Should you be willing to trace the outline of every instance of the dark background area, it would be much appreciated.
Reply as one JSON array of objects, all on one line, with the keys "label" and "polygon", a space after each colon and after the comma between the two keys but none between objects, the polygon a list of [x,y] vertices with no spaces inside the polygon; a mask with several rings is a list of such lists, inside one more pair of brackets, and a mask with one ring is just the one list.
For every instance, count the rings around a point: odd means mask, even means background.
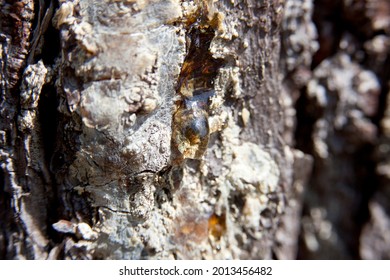
[{"label": "dark background area", "polygon": [[389,143],[390,131],[389,121],[390,113],[389,85],[390,77],[390,2],[386,0],[314,0],[312,20],[317,30],[317,51],[313,54],[310,68],[296,68],[288,79],[297,80],[308,77],[304,83],[295,83],[295,87],[299,92],[296,103],[297,124],[295,134],[296,147],[306,153],[312,155],[314,160],[312,174],[305,192],[300,234],[298,259],[390,259],[390,253],[390,188]]}]

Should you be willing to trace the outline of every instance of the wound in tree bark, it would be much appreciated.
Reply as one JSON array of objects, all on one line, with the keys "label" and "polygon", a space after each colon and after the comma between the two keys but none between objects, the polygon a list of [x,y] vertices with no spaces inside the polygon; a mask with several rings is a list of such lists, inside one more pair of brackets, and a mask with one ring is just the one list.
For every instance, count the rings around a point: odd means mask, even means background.
[{"label": "wound in tree bark", "polygon": [[187,44],[188,52],[183,64],[179,78],[177,89],[179,99],[176,103],[176,111],[173,116],[172,139],[172,143],[174,163],[181,163],[185,158],[196,159],[200,159],[203,155],[207,148],[210,130],[208,121],[211,98],[215,96],[214,81],[220,68],[224,64],[224,60],[214,58],[210,50],[210,45],[212,40],[215,36],[215,29],[216,16],[211,20],[201,14],[198,20],[191,24],[189,30],[187,37]]},{"label": "wound in tree bark", "polygon": [[215,239],[219,240],[221,237],[226,231],[226,215],[224,214],[220,215],[216,215],[214,212],[210,217],[208,221],[209,236],[210,235],[212,235]]}]

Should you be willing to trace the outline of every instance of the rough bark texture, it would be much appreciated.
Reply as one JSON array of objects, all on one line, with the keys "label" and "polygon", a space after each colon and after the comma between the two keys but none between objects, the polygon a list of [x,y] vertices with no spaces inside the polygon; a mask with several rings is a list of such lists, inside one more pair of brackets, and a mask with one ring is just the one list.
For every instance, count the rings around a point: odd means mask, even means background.
[{"label": "rough bark texture", "polygon": [[0,25],[1,59],[1,127],[0,254],[1,258],[62,259],[208,259],[389,258],[389,172],[387,156],[390,136],[388,121],[390,114],[384,105],[389,88],[390,7],[387,1],[357,1],[266,0],[226,1],[132,0],[122,1],[62,0],[58,2],[42,1],[2,1]]}]

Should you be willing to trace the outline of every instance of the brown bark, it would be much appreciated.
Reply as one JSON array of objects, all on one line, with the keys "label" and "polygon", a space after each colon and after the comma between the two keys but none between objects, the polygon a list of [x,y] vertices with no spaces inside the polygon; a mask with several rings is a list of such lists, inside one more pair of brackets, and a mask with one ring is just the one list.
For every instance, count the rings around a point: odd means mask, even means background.
[{"label": "brown bark", "polygon": [[[62,0],[57,3],[22,1],[13,4],[3,1],[0,35],[2,45],[1,84],[1,145],[0,254],[2,258],[65,259],[233,259],[356,258],[386,258],[386,194],[381,195],[387,183],[378,174],[386,175],[386,115],[378,103],[388,92],[386,68],[389,13],[384,13],[387,2],[383,1],[379,20],[374,14],[375,4],[366,11],[359,8],[358,1],[353,1],[353,14],[346,13],[343,1],[266,1],[112,1]],[[12,35],[23,27],[23,41]],[[349,24],[347,29],[339,29],[340,18]],[[350,26],[359,26],[355,34],[349,31]],[[337,20],[327,13],[337,10]],[[371,239],[379,232],[379,242]],[[19,50],[18,62],[13,50]],[[383,246],[369,246],[373,241]],[[366,191],[369,184],[376,188]]]}]

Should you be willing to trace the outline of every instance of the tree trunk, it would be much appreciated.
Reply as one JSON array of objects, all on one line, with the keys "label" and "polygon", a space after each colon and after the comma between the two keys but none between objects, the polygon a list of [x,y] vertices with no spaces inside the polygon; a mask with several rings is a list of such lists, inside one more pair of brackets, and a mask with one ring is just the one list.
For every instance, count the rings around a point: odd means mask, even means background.
[{"label": "tree trunk", "polygon": [[[10,259],[213,259],[386,258],[383,248],[366,249],[375,232],[385,232],[385,204],[374,197],[374,190],[366,191],[368,180],[375,178],[376,191],[385,186],[373,167],[363,169],[368,160],[386,174],[383,146],[376,145],[379,138],[385,146],[389,137],[384,130],[382,137],[377,132],[382,120],[385,129],[384,107],[376,106],[388,90],[388,74],[378,75],[386,66],[386,51],[372,52],[367,46],[380,40],[389,50],[389,24],[380,36],[368,15],[363,38],[345,31],[329,41],[325,23],[336,29],[337,21],[328,22],[327,14],[336,2],[338,11],[344,16],[343,1],[318,1],[314,7],[312,0],[181,1],[177,0],[151,1],[132,0],[122,1],[62,0],[58,1],[1,1],[1,129],[0,257]],[[373,59],[368,62],[356,54],[358,48]],[[355,17],[342,19],[353,24]],[[351,210],[343,212],[340,205]]]}]

